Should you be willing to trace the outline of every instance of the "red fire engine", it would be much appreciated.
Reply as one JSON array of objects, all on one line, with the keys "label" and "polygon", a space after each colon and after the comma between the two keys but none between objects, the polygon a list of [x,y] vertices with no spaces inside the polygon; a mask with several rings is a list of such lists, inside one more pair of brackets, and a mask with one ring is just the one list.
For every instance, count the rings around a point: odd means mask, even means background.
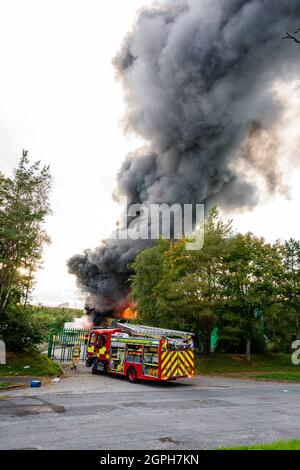
[{"label": "red fire engine", "polygon": [[191,377],[195,375],[194,361],[193,334],[179,331],[136,325],[117,323],[117,328],[100,328],[96,327],[91,331],[88,344],[86,365],[92,367],[92,373],[111,373],[126,376],[130,382],[135,382],[139,379],[148,380],[174,380],[178,378]]}]

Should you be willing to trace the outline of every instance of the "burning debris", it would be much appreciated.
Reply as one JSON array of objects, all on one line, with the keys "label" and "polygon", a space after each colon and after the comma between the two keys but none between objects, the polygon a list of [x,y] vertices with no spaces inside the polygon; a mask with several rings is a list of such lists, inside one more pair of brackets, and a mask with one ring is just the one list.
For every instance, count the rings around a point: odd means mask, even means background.
[{"label": "burning debris", "polygon": [[95,308],[91,308],[87,305],[85,308],[86,316],[88,318],[89,326],[94,325],[105,327],[110,325],[112,321],[117,319],[120,320],[124,320],[128,321],[136,317],[136,314],[133,308],[133,304],[132,306],[125,296],[124,303],[127,306],[123,308],[118,308],[112,309],[108,311],[100,311]]},{"label": "burning debris", "polygon": [[[257,184],[264,188],[265,194],[283,193],[282,175],[279,166],[280,147],[276,133],[283,126],[284,106],[273,92],[275,81],[294,80],[299,77],[300,51],[296,44],[282,40],[282,34],[300,20],[300,8],[298,0],[203,0],[167,0],[141,11],[133,30],[126,38],[120,52],[114,61],[119,78],[123,86],[127,105],[126,128],[138,134],[147,142],[146,146],[127,156],[118,174],[118,186],[113,197],[127,196],[129,203],[205,204],[209,207],[216,203],[226,211],[251,209],[261,202]],[[68,261],[69,272],[76,275],[79,287],[87,294],[89,307],[101,317],[116,316],[127,307],[129,265],[141,249],[152,244],[152,240],[116,240],[113,235],[100,247],[75,256]]]}]

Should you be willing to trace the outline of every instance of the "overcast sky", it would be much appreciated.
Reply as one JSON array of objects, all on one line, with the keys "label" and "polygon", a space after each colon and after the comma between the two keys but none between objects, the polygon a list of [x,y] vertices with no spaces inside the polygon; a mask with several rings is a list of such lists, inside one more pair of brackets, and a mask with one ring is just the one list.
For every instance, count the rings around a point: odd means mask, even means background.
[{"label": "overcast sky", "polygon": [[[115,76],[111,61],[119,47],[124,36],[132,25],[138,8],[151,2],[144,0],[110,0],[106,2],[98,0],[0,0],[0,43],[1,63],[0,86],[0,170],[8,174],[16,164],[23,148],[28,149],[32,160],[41,160],[46,164],[50,164],[54,182],[51,200],[53,215],[47,219],[46,227],[53,243],[44,250],[44,268],[38,274],[33,301],[51,305],[68,302],[73,305],[82,305],[76,291],[75,279],[67,273],[66,260],[74,254],[98,245],[100,240],[107,237],[115,226],[119,211],[111,196],[116,184],[116,173],[126,153],[140,145],[139,139],[124,134],[122,128],[123,103],[122,92]],[[244,232],[250,230],[272,241],[291,237],[300,238],[299,209],[300,197],[299,172],[292,172],[287,176],[290,187],[290,198],[277,198],[257,208],[251,213],[233,215],[235,228]],[[293,96],[290,106],[292,110],[285,131],[288,145],[298,140],[300,131],[298,115],[300,97]],[[294,145],[286,151],[296,151]]]}]

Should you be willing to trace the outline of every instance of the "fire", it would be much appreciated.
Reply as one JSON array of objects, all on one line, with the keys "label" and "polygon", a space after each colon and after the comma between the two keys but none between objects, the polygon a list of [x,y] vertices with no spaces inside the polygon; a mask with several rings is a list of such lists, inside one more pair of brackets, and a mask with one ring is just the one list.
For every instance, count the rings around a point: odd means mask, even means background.
[{"label": "fire", "polygon": [[123,310],[120,315],[122,319],[128,320],[132,319],[136,317],[136,312],[132,310],[133,309],[129,306]]}]

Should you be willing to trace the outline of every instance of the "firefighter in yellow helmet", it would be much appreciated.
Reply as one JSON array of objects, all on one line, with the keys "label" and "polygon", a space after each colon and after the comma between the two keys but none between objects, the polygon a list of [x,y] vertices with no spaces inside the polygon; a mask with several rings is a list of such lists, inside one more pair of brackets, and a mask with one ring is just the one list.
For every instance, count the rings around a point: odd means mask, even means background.
[{"label": "firefighter in yellow helmet", "polygon": [[72,354],[72,364],[71,368],[72,370],[75,369],[75,371],[80,360],[80,356],[81,350],[80,346],[77,344],[76,343],[73,347]]}]

